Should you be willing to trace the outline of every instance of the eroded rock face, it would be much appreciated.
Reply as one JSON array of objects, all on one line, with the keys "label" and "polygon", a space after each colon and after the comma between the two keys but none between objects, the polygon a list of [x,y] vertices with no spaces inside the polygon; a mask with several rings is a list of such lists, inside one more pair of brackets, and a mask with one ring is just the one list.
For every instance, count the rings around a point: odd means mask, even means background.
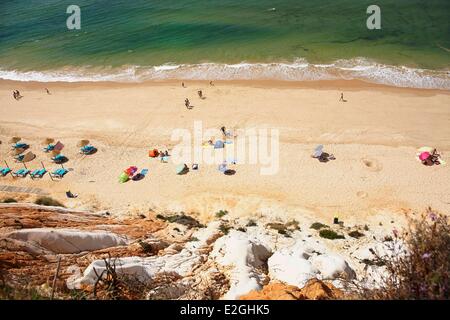
[{"label": "eroded rock face", "polygon": [[309,280],[314,278],[332,280],[340,278],[349,279],[353,279],[356,275],[353,270],[343,258],[335,254],[317,252],[311,248],[305,247],[301,243],[296,245],[276,251],[268,260],[269,275],[271,279],[281,281],[299,287],[304,287]]},{"label": "eroded rock face", "polygon": [[232,230],[229,234],[218,239],[215,243],[210,256],[223,268],[229,268],[230,289],[224,297],[226,299],[236,299],[240,296],[247,293],[252,290],[257,290],[261,289],[266,277],[264,273],[264,269],[268,258],[271,254],[270,250],[262,244],[256,239],[250,238],[243,232]]}]

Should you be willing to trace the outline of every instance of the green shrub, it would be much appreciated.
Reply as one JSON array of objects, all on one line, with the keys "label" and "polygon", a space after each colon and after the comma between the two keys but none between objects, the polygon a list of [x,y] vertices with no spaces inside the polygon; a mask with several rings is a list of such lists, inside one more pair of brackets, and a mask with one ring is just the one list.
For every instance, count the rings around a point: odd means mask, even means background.
[{"label": "green shrub", "polygon": [[12,198],[6,198],[1,201],[3,203],[17,203],[18,201],[16,199]]},{"label": "green shrub", "polygon": [[228,212],[227,210],[221,210],[217,212],[216,211],[215,215],[217,218],[221,218],[229,213]]},{"label": "green shrub", "polygon": [[349,236],[357,239],[363,237],[364,235],[363,233],[358,231],[359,230],[355,230],[348,233]]},{"label": "green shrub", "polygon": [[64,205],[60,202],[56,200],[49,197],[40,197],[35,200],[35,204],[47,206],[53,206],[64,207]]},{"label": "green shrub", "polygon": [[319,230],[323,228],[328,228],[328,226],[319,222],[315,222],[309,227],[312,229]]},{"label": "green shrub", "polygon": [[329,229],[321,229],[319,233],[320,237],[332,240],[339,239],[344,239],[346,238],[342,235],[338,234],[334,231]]},{"label": "green shrub", "polygon": [[384,244],[388,249],[398,253],[398,244],[402,244],[402,254],[385,255],[381,256],[374,251],[373,253],[375,257],[371,263],[384,266],[385,270],[382,278],[377,284],[377,288],[367,287],[357,288],[358,298],[363,299],[392,300],[450,300],[450,228],[448,216],[433,211],[429,208],[427,212],[420,217],[410,217],[407,229],[402,232],[394,231],[393,240]]},{"label": "green shrub", "polygon": [[229,226],[224,224],[221,224],[219,228],[220,231],[225,235],[227,235],[228,234],[230,229],[233,229]]}]

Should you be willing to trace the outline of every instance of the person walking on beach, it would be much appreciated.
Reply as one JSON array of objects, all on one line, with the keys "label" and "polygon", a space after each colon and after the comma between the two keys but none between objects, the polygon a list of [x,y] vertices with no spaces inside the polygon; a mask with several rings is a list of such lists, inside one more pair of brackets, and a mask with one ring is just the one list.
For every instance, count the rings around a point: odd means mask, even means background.
[{"label": "person walking on beach", "polygon": [[47,94],[50,95],[51,95],[51,94],[48,88],[45,88]]},{"label": "person walking on beach", "polygon": [[340,100],[338,101],[342,102],[345,102],[343,93],[341,93]]},{"label": "person walking on beach", "polygon": [[186,98],[185,101],[185,105],[187,109],[190,109],[190,102],[188,98]]},{"label": "person walking on beach", "polygon": [[15,90],[13,92],[13,96],[16,101],[17,99],[17,94]]},{"label": "person walking on beach", "polygon": [[185,84],[186,83],[182,82],[182,87],[185,88]]},{"label": "person walking on beach", "polygon": [[198,96],[202,99],[203,98],[202,91],[203,90],[198,90]]}]

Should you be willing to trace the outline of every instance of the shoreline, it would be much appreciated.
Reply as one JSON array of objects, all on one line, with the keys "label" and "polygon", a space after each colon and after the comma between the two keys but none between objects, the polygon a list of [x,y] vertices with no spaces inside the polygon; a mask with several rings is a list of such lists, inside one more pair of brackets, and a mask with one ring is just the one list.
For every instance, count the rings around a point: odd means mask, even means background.
[{"label": "shoreline", "polygon": [[[444,89],[435,89],[419,88],[401,87],[384,84],[379,84],[357,79],[348,80],[341,79],[337,80],[304,80],[300,81],[282,80],[213,80],[213,83],[221,86],[240,86],[258,88],[274,88],[281,89],[285,88],[292,89],[339,90],[355,91],[368,90],[383,91],[387,90],[392,92],[407,93],[411,93],[421,95],[428,95],[439,94],[450,95],[450,90]],[[107,88],[128,88],[158,86],[178,86],[181,88],[182,81],[187,85],[193,85],[199,87],[211,87],[208,80],[193,80],[177,79],[155,80],[147,80],[140,82],[125,82],[103,81],[94,82],[86,81],[68,82],[60,81],[50,82],[28,81],[21,81],[0,79],[0,89],[5,89],[10,86],[11,90],[18,88],[27,89],[36,89],[48,87],[58,88],[83,89],[90,87],[102,89]]]}]

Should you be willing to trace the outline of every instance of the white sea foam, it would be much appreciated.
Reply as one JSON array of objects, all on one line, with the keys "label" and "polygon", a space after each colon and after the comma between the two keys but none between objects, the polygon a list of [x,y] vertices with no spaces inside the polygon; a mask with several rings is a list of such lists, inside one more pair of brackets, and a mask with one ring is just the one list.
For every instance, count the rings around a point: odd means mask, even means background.
[{"label": "white sea foam", "polygon": [[38,71],[27,71],[5,70],[0,67],[0,79],[21,81],[56,82],[78,82],[82,81],[97,82],[101,81],[124,82],[139,82],[150,80],[182,79],[187,80],[275,80],[298,81],[349,79],[358,79],[370,82],[401,87],[440,89],[450,90],[450,72],[446,70],[430,70],[380,64],[363,58],[358,58],[349,60],[339,60],[329,64],[312,64],[303,59],[298,59],[290,63],[250,63],[244,62],[236,64],[203,63],[197,64],[168,64],[157,66],[126,66],[119,68],[100,68],[91,67],[75,68],[65,68],[60,70]]}]

